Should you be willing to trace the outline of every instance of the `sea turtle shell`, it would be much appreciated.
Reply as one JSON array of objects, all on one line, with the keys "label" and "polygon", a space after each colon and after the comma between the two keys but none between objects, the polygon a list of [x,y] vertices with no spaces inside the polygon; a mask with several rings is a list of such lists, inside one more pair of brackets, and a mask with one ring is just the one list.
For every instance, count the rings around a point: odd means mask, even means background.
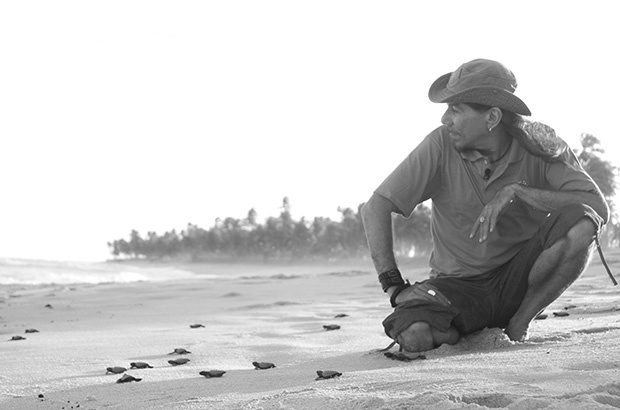
[{"label": "sea turtle shell", "polygon": [[106,369],[106,373],[120,374],[125,372],[127,370],[125,367],[115,366],[113,367],[107,367]]},{"label": "sea turtle shell", "polygon": [[190,354],[191,352],[183,348],[175,348],[173,352],[169,353],[169,355],[175,354],[179,354],[181,355],[186,354]]},{"label": "sea turtle shell", "polygon": [[181,365],[188,363],[190,360],[191,359],[183,358],[179,358],[177,359],[173,359],[168,361],[168,363],[174,366]]},{"label": "sea turtle shell", "polygon": [[131,368],[141,369],[148,368],[152,368],[154,367],[148,364],[149,363],[141,362],[131,362],[130,365]]},{"label": "sea turtle shell", "polygon": [[206,371],[203,371],[199,372],[199,374],[207,378],[209,378],[222,377],[226,372],[227,371],[219,370],[210,370]]},{"label": "sea turtle shell", "polygon": [[330,370],[321,371],[323,370],[317,370],[316,372],[318,376],[315,380],[328,379],[342,376],[342,373],[336,371]]},{"label": "sea turtle shell", "polygon": [[390,352],[386,352],[385,351],[384,356],[394,360],[403,361],[407,362],[415,360],[423,360],[427,358],[424,354],[412,353],[399,352],[395,353]]},{"label": "sea turtle shell", "polygon": [[276,367],[275,364],[268,362],[258,362],[254,361],[252,363],[256,370],[257,369],[263,370],[266,369],[274,368]]},{"label": "sea turtle shell", "polygon": [[116,383],[120,383],[135,382],[133,381],[138,382],[142,380],[141,378],[137,378],[128,374],[124,374],[123,376],[116,381]]}]

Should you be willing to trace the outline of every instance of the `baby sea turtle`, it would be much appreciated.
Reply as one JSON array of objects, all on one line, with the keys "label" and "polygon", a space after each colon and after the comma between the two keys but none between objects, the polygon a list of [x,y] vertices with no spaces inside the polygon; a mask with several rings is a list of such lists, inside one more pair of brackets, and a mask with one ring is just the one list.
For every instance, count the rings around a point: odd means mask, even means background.
[{"label": "baby sea turtle", "polygon": [[268,362],[258,362],[254,361],[252,363],[256,370],[257,369],[263,370],[266,369],[274,368],[276,367],[275,364]]},{"label": "baby sea turtle", "polygon": [[29,334],[27,333],[36,333],[40,332],[36,329],[30,328],[32,329],[27,329],[26,328],[25,333]]},{"label": "baby sea turtle", "polygon": [[340,314],[338,314],[333,317],[338,318],[348,317],[349,315],[342,313]]},{"label": "baby sea turtle", "polygon": [[557,312],[553,312],[553,315],[557,317],[565,317],[571,315],[567,312],[565,311],[559,311]]},{"label": "baby sea turtle", "polygon": [[415,360],[422,360],[426,359],[426,356],[422,354],[416,353],[411,353],[399,352],[395,353],[389,352],[385,352],[384,355],[386,357],[394,360],[403,361],[407,362]]},{"label": "baby sea turtle", "polygon": [[113,367],[107,367],[106,370],[106,374],[108,373],[119,374],[123,373],[127,370],[125,367],[115,366]]},{"label": "baby sea turtle", "polygon": [[51,309],[53,308],[51,304],[47,303],[49,304],[47,304],[43,307]]},{"label": "baby sea turtle", "polygon": [[315,380],[328,379],[341,376],[343,374],[341,373],[336,371],[330,370],[321,371],[323,370],[317,370],[316,372],[318,376]]},{"label": "baby sea turtle", "polygon": [[190,354],[191,352],[183,348],[175,348],[173,352],[169,353],[169,355],[175,354],[179,354],[181,355],[186,354]]},{"label": "baby sea turtle", "polygon": [[573,309],[578,307],[577,305],[571,304],[566,306],[565,305],[564,309],[567,310]]},{"label": "baby sea turtle", "polygon": [[548,316],[547,314],[541,313],[542,314],[538,314],[534,319],[535,320],[543,320],[547,318]]},{"label": "baby sea turtle", "polygon": [[177,359],[173,359],[168,361],[168,363],[174,366],[181,365],[188,363],[190,360],[191,359],[183,358],[179,358]]},{"label": "baby sea turtle", "polygon": [[207,378],[220,377],[222,377],[226,372],[227,371],[217,370],[211,370],[207,371],[203,371],[199,372],[199,374]]},{"label": "baby sea turtle", "polygon": [[199,328],[204,328],[205,326],[201,324],[194,324],[190,325],[190,328],[194,329]]},{"label": "baby sea turtle", "polygon": [[152,368],[154,367],[148,364],[149,363],[141,362],[131,362],[130,364],[130,368],[142,369],[147,368]]},{"label": "baby sea turtle", "polygon": [[26,340],[26,338],[18,335],[14,336],[12,336],[11,341],[15,341]]},{"label": "baby sea turtle", "polygon": [[142,380],[142,378],[137,378],[128,374],[124,374],[123,376],[116,381],[116,383],[120,383],[135,382],[133,381],[138,382]]},{"label": "baby sea turtle", "polygon": [[327,325],[323,325],[323,328],[326,330],[337,330],[341,328],[341,326],[336,324],[331,324]]}]

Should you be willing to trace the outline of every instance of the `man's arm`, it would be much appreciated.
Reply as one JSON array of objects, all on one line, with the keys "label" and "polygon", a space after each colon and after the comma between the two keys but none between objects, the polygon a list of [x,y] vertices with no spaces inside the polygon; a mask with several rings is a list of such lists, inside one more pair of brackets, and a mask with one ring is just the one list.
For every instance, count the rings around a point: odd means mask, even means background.
[{"label": "man's arm", "polygon": [[570,203],[580,203],[585,204],[593,208],[606,223],[609,217],[609,208],[600,191],[595,193],[583,191],[550,191],[524,186],[517,183],[513,183],[506,186],[496,193],[494,197],[483,209],[479,217],[474,223],[470,236],[473,238],[479,229],[479,241],[482,242],[488,238],[488,234],[494,231],[498,219],[503,209],[511,203],[516,197],[529,205],[543,212],[550,212]]},{"label": "man's arm", "polygon": [[[367,240],[373,262],[378,274],[397,268],[396,260],[393,249],[392,212],[399,212],[398,208],[388,199],[377,194],[373,194],[366,204],[361,208],[361,213]],[[392,292],[397,288],[395,286],[388,288],[387,293],[391,296]]]},{"label": "man's arm", "polygon": [[529,187],[518,184],[511,184],[508,188],[513,190],[515,196],[535,208],[544,211],[553,211],[569,203],[580,203],[588,205],[593,208],[606,224],[609,217],[609,208],[600,191],[595,193],[582,191],[547,191]]}]

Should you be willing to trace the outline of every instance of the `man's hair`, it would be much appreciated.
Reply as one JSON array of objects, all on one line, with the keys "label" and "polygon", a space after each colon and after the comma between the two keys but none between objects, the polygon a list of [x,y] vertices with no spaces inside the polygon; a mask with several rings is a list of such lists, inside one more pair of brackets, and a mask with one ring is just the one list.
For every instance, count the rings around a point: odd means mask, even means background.
[{"label": "man's hair", "polygon": [[[557,162],[566,161],[569,148],[567,144],[560,138],[555,135],[555,131],[550,127],[544,124],[525,119],[523,116],[507,110],[501,109],[502,113],[501,124],[510,135],[519,142],[521,146],[534,156],[540,157],[547,162]],[[477,112],[489,111],[492,107],[481,104],[473,103],[465,103]]]}]

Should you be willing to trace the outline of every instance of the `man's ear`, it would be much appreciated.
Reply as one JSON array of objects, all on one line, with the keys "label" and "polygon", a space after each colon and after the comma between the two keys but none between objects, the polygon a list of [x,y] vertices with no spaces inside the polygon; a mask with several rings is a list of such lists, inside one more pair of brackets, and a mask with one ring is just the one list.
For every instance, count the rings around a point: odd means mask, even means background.
[{"label": "man's ear", "polygon": [[489,130],[490,130],[496,127],[501,121],[503,114],[502,110],[497,107],[493,107],[487,111],[487,126]]}]

